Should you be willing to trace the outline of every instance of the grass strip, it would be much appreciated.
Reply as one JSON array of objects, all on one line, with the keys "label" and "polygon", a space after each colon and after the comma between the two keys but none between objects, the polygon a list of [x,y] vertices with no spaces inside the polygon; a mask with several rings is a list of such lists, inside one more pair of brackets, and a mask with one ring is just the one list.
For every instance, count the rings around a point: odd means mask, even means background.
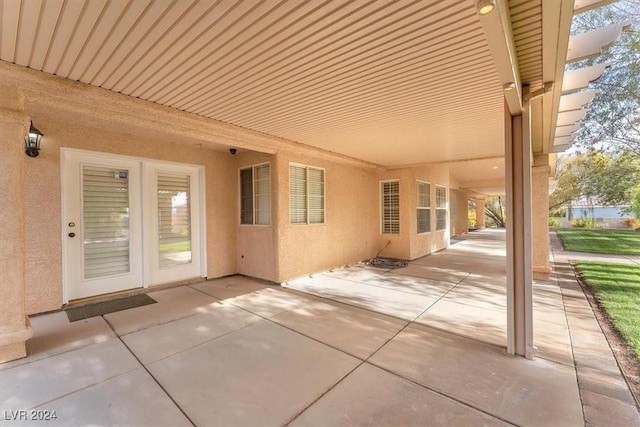
[{"label": "grass strip", "polygon": [[640,256],[640,232],[634,231],[608,230],[561,229],[556,230],[556,232],[562,242],[565,250],[570,251],[594,253],[622,255]]},{"label": "grass strip", "polygon": [[612,320],[615,327],[626,341],[640,358],[640,265],[595,262],[587,261],[580,261],[575,265],[585,284],[593,290],[596,297]]}]

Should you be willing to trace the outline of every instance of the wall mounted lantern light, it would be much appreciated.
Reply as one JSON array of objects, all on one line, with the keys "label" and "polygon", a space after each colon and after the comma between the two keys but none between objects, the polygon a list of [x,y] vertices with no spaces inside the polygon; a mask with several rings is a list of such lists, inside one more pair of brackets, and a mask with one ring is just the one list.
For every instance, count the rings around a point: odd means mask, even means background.
[{"label": "wall mounted lantern light", "polygon": [[30,157],[37,157],[39,153],[40,148],[40,144],[43,134],[37,129],[33,125],[31,121],[29,131],[25,138],[25,153]]}]

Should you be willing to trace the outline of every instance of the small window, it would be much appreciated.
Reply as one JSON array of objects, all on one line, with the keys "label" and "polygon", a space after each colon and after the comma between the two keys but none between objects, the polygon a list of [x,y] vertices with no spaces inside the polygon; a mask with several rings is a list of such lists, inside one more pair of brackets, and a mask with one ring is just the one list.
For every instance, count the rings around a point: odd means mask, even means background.
[{"label": "small window", "polygon": [[451,191],[450,196],[450,201],[451,199],[450,206],[450,218],[454,221],[457,217],[457,195],[455,191]]},{"label": "small window", "polygon": [[446,187],[436,185],[436,230],[445,230],[447,227],[447,191]]},{"label": "small window", "polygon": [[400,209],[399,186],[399,181],[383,181],[381,185],[382,217],[382,234],[400,234]]},{"label": "small window", "polygon": [[289,198],[290,206],[290,224],[321,224],[325,223],[325,173],[324,169],[317,168],[299,165],[289,165],[289,174],[290,194]]},{"label": "small window", "polygon": [[430,198],[430,184],[425,182],[417,181],[417,232],[418,234],[430,232],[431,228],[430,219],[431,219]]},{"label": "small window", "polygon": [[240,173],[241,224],[268,225],[272,224],[271,223],[270,166],[269,163],[241,169]]}]

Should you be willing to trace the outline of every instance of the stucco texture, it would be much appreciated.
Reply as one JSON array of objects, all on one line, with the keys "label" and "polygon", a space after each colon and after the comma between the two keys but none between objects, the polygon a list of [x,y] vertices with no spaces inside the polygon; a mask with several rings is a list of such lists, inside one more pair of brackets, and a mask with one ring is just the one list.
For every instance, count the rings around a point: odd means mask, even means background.
[{"label": "stucco texture", "polygon": [[[237,237],[237,257],[238,273],[274,282],[278,282],[278,265],[277,238],[278,224],[276,219],[278,214],[277,195],[278,189],[274,165],[275,159],[274,155],[249,151],[244,151],[237,154],[238,158],[238,169],[266,163],[270,163],[271,183],[271,225],[250,225],[240,224],[239,210],[235,220],[238,228]],[[235,177],[236,182],[232,189],[239,193],[239,169]]]},{"label": "stucco texture", "polygon": [[[279,208],[279,214],[276,219],[278,230],[278,281],[285,280],[370,258],[376,254],[378,229],[377,224],[379,212],[378,205],[377,181],[373,169],[361,168],[290,152],[278,152],[275,164],[276,187],[278,191],[276,202]],[[290,224],[289,215],[289,163],[325,169],[325,224]]]},{"label": "stucco texture", "polygon": [[[207,277],[212,278],[239,273],[275,282],[279,282],[374,257],[391,240],[381,256],[405,259],[415,259],[448,246],[449,234],[446,229],[418,235],[416,231],[416,180],[431,182],[431,224],[435,227],[435,185],[450,187],[448,168],[445,164],[387,170],[365,162],[189,114],[88,86],[22,71],[15,76],[17,84],[32,88],[25,90],[24,112],[44,134],[40,156],[25,161],[25,211],[24,222],[26,311],[30,314],[59,309],[63,302],[61,166],[61,147],[205,166]],[[289,166],[290,162],[325,169],[325,224],[289,224]],[[271,164],[272,225],[268,226],[241,226],[239,219],[239,168],[266,162]],[[397,235],[381,235],[380,218],[380,180],[400,180],[401,233]],[[238,147],[237,155],[230,155],[228,147]]]},{"label": "stucco texture", "polygon": [[25,296],[25,245],[24,241],[25,233],[25,191],[24,180],[26,157],[23,150],[23,137],[28,127],[28,118],[23,112],[23,95],[12,88],[0,84],[0,169],[2,173],[0,180],[0,224],[3,234],[0,243],[0,363],[26,356],[25,341],[33,334],[26,316],[24,300]]},{"label": "stucco texture", "polygon": [[[449,201],[449,168],[445,165],[431,165],[427,166],[415,167],[387,170],[378,174],[378,181],[391,180],[400,180],[400,235],[380,234],[378,238],[379,247],[384,247],[390,240],[391,244],[381,253],[381,256],[401,259],[412,260],[445,248],[449,242],[449,235],[447,230],[435,231],[436,221],[436,194],[435,185],[446,187]],[[430,182],[431,220],[431,232],[417,234],[417,190],[416,181]],[[376,229],[380,229],[379,223]]]},{"label": "stucco texture", "polygon": [[58,309],[62,306],[61,191],[60,148],[64,147],[205,166],[206,185],[207,265],[207,277],[218,277],[236,273],[236,254],[235,223],[237,198],[236,185],[236,160],[227,153],[205,150],[193,145],[183,145],[170,140],[148,139],[136,134],[127,133],[127,127],[120,127],[121,131],[104,129],[104,123],[94,128],[91,121],[83,122],[62,113],[43,113],[36,111],[32,116],[34,122],[44,134],[40,156],[27,162],[25,170],[27,184],[25,226],[25,240],[27,257],[25,277],[26,285],[26,306],[28,314]]}]

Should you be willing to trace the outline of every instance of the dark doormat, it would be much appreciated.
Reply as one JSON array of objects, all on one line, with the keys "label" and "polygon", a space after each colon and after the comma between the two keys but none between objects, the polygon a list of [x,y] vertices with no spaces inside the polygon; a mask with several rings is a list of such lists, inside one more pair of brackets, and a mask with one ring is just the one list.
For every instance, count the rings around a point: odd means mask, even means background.
[{"label": "dark doormat", "polygon": [[71,322],[119,311],[155,303],[158,302],[146,294],[138,294],[128,297],[89,304],[77,307],[70,308],[65,310],[69,320]]}]

